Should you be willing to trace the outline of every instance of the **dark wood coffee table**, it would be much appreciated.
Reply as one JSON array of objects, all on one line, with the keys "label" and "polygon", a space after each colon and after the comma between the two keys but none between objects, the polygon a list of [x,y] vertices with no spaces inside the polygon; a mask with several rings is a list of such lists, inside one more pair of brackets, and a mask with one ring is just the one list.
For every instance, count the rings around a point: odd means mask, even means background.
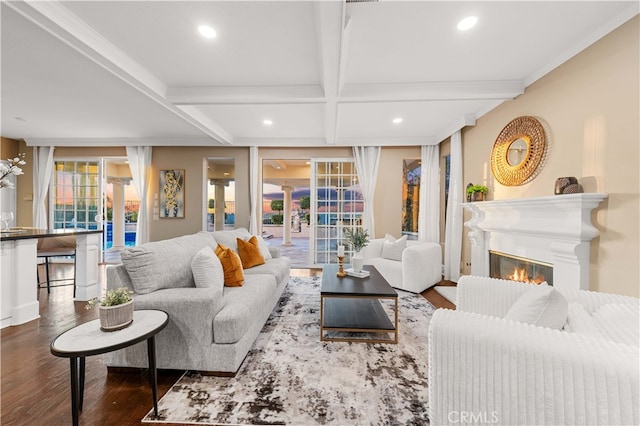
[{"label": "dark wood coffee table", "polygon": [[[347,276],[340,278],[336,276],[338,266],[333,264],[323,266],[320,314],[320,341],[358,342],[373,343],[398,343],[398,294],[372,265],[363,268],[370,272],[370,276],[365,278]],[[325,336],[325,332],[337,332],[354,333],[393,333],[393,339],[379,339]],[[395,303],[395,317],[393,322],[382,306],[380,299],[393,299]]]}]

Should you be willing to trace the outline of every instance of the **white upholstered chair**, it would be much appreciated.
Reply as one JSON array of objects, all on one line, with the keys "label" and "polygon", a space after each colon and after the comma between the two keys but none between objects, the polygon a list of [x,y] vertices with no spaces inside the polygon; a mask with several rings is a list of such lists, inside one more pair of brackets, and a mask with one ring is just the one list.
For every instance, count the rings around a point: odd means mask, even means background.
[{"label": "white upholstered chair", "polygon": [[440,244],[417,241],[406,241],[406,248],[400,252],[396,253],[396,259],[390,258],[395,256],[385,256],[385,238],[373,239],[361,252],[365,260],[365,265],[373,265],[388,282],[392,287],[415,293],[419,293],[440,282],[442,278],[442,251]]},{"label": "white upholstered chair", "polygon": [[563,329],[552,329],[503,318],[524,292],[532,291],[533,285],[483,277],[460,277],[457,293],[457,310],[437,309],[430,322],[429,337],[429,405],[431,425],[438,425],[473,421],[499,425],[617,424],[640,424],[640,364],[638,342],[638,317],[639,299],[631,297],[588,291],[558,291],[565,297],[568,315]]}]

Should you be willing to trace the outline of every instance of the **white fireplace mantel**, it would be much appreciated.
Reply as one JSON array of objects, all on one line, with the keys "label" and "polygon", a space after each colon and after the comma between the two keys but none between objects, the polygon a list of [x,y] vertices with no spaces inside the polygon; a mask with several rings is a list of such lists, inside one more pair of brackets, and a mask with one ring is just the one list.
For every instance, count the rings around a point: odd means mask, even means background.
[{"label": "white fireplace mantel", "polygon": [[464,224],[471,230],[468,235],[471,243],[471,271],[472,275],[489,276],[489,250],[496,251],[552,264],[554,286],[563,289],[589,289],[589,277],[590,241],[599,235],[598,229],[592,224],[591,213],[608,195],[601,193],[582,193],[531,198],[463,203],[463,207],[471,212],[472,218]]}]

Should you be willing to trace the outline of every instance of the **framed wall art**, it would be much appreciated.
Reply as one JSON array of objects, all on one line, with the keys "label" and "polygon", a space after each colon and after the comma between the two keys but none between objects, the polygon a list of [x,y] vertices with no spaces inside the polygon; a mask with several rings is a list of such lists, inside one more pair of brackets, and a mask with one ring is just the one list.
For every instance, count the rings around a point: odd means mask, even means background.
[{"label": "framed wall art", "polygon": [[184,192],[185,188],[185,169],[174,169],[172,170],[160,170],[160,218],[185,218],[185,196]]}]

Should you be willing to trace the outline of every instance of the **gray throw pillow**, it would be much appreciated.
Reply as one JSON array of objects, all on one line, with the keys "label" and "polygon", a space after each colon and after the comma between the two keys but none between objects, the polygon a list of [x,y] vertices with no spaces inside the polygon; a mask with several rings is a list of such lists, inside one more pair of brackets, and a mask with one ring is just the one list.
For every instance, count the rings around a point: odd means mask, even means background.
[{"label": "gray throw pillow", "polygon": [[195,234],[154,242],[147,243],[124,250],[121,254],[122,263],[130,277],[135,292],[139,294],[146,294],[163,288],[194,287],[195,285],[191,269],[191,262],[195,254],[204,247],[211,247],[212,237]]}]

